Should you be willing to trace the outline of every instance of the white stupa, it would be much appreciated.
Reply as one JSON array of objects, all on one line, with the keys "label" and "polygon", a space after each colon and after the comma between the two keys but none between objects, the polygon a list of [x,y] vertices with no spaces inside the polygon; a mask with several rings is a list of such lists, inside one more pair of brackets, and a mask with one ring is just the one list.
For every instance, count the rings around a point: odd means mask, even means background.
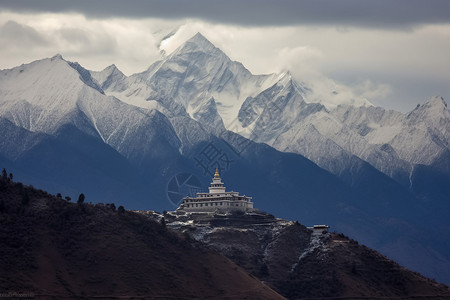
[{"label": "white stupa", "polygon": [[253,205],[252,198],[244,195],[240,197],[239,192],[230,191],[232,192],[227,192],[221,179],[217,168],[211,183],[208,193],[197,193],[197,197],[187,197],[183,198],[183,201],[177,210],[180,210],[188,212],[203,212],[226,211],[231,211],[235,210],[244,211],[253,211]]}]

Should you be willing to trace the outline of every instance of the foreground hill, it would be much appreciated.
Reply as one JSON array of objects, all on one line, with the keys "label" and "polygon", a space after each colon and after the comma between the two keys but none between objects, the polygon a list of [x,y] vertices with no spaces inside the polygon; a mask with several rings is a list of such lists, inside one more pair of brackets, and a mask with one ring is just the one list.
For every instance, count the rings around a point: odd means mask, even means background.
[{"label": "foreground hill", "polygon": [[[166,213],[164,217],[169,228],[188,234],[194,239],[209,245],[231,259],[250,273],[272,286],[277,292],[290,299],[321,299],[325,298],[378,299],[450,299],[450,289],[403,267],[373,250],[361,245],[341,234],[312,231],[299,223],[275,218],[271,215],[259,212],[247,213],[185,213],[178,211],[174,213]],[[157,219],[162,217],[152,213],[142,213],[152,218]]]},{"label": "foreground hill", "polygon": [[102,298],[107,299],[140,297],[138,299],[188,299],[205,298],[280,299],[284,298],[275,292],[222,255],[207,249],[198,243],[185,239],[166,229],[164,225],[148,219],[143,216],[120,209],[116,210],[113,205],[74,204],[39,190],[16,183],[2,176],[0,184],[0,289],[4,295],[25,293],[39,299],[70,298]]}]

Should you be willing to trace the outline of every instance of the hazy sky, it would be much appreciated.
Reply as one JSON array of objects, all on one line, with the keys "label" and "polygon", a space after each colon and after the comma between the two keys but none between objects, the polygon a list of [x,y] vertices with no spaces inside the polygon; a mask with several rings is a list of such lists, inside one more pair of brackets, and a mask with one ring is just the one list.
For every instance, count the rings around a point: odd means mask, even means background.
[{"label": "hazy sky", "polygon": [[[150,1],[146,0],[124,1],[101,0],[93,1],[81,1],[45,0],[38,1],[0,0],[0,69],[9,68],[38,59],[61,53],[65,59],[78,62],[88,69],[99,70],[113,63],[127,75],[145,70],[152,62],[162,58],[162,50],[169,53],[197,32],[201,33],[234,60],[241,61],[253,74],[277,72],[288,69],[299,80],[311,83],[317,91],[332,89],[340,90],[343,97],[365,97],[374,104],[407,112],[430,96],[441,95],[450,104],[450,1],[416,0],[349,0],[345,1],[331,0],[293,1],[279,0],[222,1],[204,0]],[[171,37],[161,42],[167,35]]]}]

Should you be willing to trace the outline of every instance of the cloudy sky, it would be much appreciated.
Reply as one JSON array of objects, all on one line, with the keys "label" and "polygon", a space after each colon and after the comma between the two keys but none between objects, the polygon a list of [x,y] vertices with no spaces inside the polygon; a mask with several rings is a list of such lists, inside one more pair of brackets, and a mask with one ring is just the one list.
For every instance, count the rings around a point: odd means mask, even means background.
[{"label": "cloudy sky", "polygon": [[340,91],[343,97],[356,97],[365,98],[377,105],[407,112],[430,96],[441,95],[450,104],[450,0],[372,0],[315,0],[311,1],[293,0],[232,0],[225,1],[203,0],[179,0],[153,1],[149,0],[117,1],[108,0],[86,1],[44,0],[38,1],[0,0],[0,68],[5,69],[60,53],[65,59],[78,62],[88,69],[99,70],[113,63],[127,75],[144,70],[153,62],[173,50],[197,32],[201,33],[234,60],[241,61],[253,74],[279,72],[288,69],[298,80],[310,83],[317,91],[333,89]]}]

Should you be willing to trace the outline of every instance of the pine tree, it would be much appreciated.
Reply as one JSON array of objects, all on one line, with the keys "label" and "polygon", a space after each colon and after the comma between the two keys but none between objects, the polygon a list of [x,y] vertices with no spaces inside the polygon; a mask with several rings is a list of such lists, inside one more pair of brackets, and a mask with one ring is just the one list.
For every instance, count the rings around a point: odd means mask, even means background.
[{"label": "pine tree", "polygon": [[3,181],[7,181],[7,172],[5,168],[3,168],[2,175],[2,179]]},{"label": "pine tree", "polygon": [[85,197],[86,196],[82,193],[81,193],[78,198],[78,199],[77,203],[80,204],[84,203]]}]

